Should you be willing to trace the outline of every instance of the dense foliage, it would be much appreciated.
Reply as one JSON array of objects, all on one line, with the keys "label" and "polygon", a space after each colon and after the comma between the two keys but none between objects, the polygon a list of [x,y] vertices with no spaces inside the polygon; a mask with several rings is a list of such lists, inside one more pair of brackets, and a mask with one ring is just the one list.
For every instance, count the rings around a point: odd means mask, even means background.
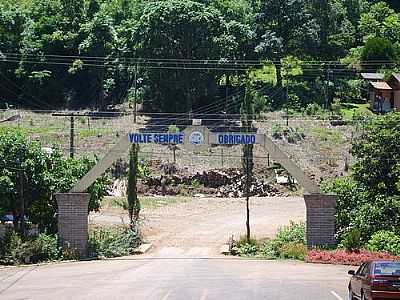
[{"label": "dense foliage", "polygon": [[[265,60],[265,68],[257,70],[253,79],[259,83],[258,88],[274,108],[278,107],[287,101],[281,89],[282,85],[289,85],[289,103],[296,108],[314,102],[321,104],[347,94],[342,92],[357,79],[357,72],[396,66],[399,58],[400,20],[398,1],[356,0],[284,0],[280,1],[224,0],[200,0],[194,1],[172,0],[156,1],[134,0],[35,0],[19,1],[0,0],[0,89],[1,109],[11,105],[42,109],[89,107],[103,109],[109,105],[132,101],[143,102],[146,109],[156,111],[187,111],[201,107],[226,96],[230,99],[243,89],[241,77],[255,66],[240,63],[240,60]],[[322,63],[342,59],[344,65]],[[304,61],[322,61],[316,64],[304,65]],[[384,60],[382,64],[371,63],[372,60]],[[140,56],[153,61],[137,60]]]},{"label": "dense foliage", "polygon": [[263,241],[258,241],[254,239],[247,240],[247,237],[243,237],[234,243],[232,250],[233,253],[241,256],[256,256],[271,259],[281,258],[284,259],[292,259],[303,260],[307,253],[305,230],[305,224],[301,222],[300,223],[290,222],[289,226],[284,226],[278,229],[277,236],[273,239],[267,239]]},{"label": "dense foliage", "polygon": [[373,119],[367,123],[363,129],[363,134],[353,143],[352,153],[358,159],[352,169],[352,177],[338,179],[326,185],[325,190],[337,194],[337,232],[340,241],[354,228],[359,228],[361,235],[361,241],[367,242],[374,233],[381,230],[389,230],[398,235],[400,234],[400,222],[398,217],[400,213],[400,114],[393,113],[385,116]]},{"label": "dense foliage", "polygon": [[[56,219],[57,205],[54,193],[69,191],[77,180],[84,176],[95,162],[86,158],[78,159],[65,159],[60,150],[54,149],[50,152],[43,150],[39,142],[29,140],[20,130],[0,130],[0,216],[6,213],[14,215],[14,229],[19,229],[20,213],[22,195],[25,203],[25,214],[28,221],[34,224],[38,224],[41,231],[56,232],[57,217]],[[91,196],[89,207],[90,211],[99,209],[100,201],[105,194],[109,179],[104,175],[96,181],[89,189]]]},{"label": "dense foliage", "polygon": [[0,240],[0,264],[5,264],[10,265],[10,264],[33,263],[48,261],[53,261],[62,258],[62,251],[58,244],[57,236],[53,235],[40,234],[37,238],[30,238],[24,241],[18,234],[11,230],[6,232],[5,236]]},{"label": "dense foliage", "polygon": [[368,248],[373,251],[385,251],[398,256],[400,255],[400,237],[393,232],[391,231],[383,230],[375,233],[372,236],[368,243]]},{"label": "dense foliage", "polygon": [[140,245],[141,241],[138,231],[131,228],[120,227],[116,226],[110,227],[104,227],[94,228],[90,231],[89,238],[89,255],[95,257],[112,257],[125,256],[133,254],[134,249]]}]

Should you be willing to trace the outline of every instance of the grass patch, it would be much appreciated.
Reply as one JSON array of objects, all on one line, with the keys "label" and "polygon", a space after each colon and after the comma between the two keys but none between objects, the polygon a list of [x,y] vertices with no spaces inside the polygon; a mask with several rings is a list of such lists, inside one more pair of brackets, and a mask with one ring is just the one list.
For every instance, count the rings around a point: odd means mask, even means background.
[{"label": "grass patch", "polygon": [[353,120],[354,116],[361,115],[365,116],[364,115],[368,116],[373,115],[373,112],[369,109],[370,105],[368,104],[359,104],[345,103],[341,105],[340,113],[346,121],[347,120]]},{"label": "grass patch", "polygon": [[106,134],[109,134],[113,132],[111,129],[105,128],[97,128],[93,129],[80,129],[79,132],[79,137],[82,138],[96,137],[99,136]]},{"label": "grass patch", "polygon": [[[190,201],[190,198],[184,197],[139,197],[140,202],[142,208],[157,208],[175,204],[180,203],[185,203]],[[112,208],[121,208],[120,204],[122,201],[126,201],[126,197],[105,197],[102,202],[101,206],[103,209]]]},{"label": "grass patch", "polygon": [[342,144],[343,140],[343,138],[339,130],[333,129],[329,129],[321,127],[316,127],[312,129],[312,135],[317,139],[322,142],[327,142],[338,145],[338,144]]}]

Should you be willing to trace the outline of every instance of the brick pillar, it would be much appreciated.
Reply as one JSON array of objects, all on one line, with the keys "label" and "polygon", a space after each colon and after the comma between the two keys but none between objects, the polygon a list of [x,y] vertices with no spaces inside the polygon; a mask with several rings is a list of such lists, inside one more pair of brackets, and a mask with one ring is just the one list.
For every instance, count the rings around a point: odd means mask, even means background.
[{"label": "brick pillar", "polygon": [[88,249],[88,207],[90,196],[90,194],[84,193],[65,193],[63,194],[56,194],[56,198],[58,206],[58,233],[62,247],[69,247],[76,250],[80,257],[86,257]]},{"label": "brick pillar", "polygon": [[305,194],[304,196],[306,207],[306,224],[307,246],[310,248],[317,246],[333,246],[336,244],[335,235],[335,224],[336,202],[336,198],[334,195],[314,194]]}]

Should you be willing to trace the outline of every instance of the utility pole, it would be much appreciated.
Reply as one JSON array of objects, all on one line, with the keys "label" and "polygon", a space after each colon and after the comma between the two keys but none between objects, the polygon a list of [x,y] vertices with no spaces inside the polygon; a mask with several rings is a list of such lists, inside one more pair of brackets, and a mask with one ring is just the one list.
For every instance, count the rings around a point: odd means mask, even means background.
[{"label": "utility pole", "polygon": [[330,87],[330,75],[331,71],[329,65],[326,70],[326,78],[325,95],[325,109],[329,109]]},{"label": "utility pole", "polygon": [[224,149],[225,148],[221,147],[221,161],[222,169],[224,166]]},{"label": "utility pole", "polygon": [[[82,114],[76,113],[53,113],[52,116],[59,117],[70,117],[70,143],[69,141],[70,146],[69,148],[70,158],[74,158],[75,154],[75,117],[79,116],[88,117],[89,117],[86,113]],[[88,124],[90,124],[89,122],[88,120]]]},{"label": "utility pole", "polygon": [[24,187],[24,170],[20,169],[19,171],[19,175],[20,199],[20,226],[21,236],[24,237],[26,236],[25,223],[25,210],[24,191],[23,193]]},{"label": "utility pole", "polygon": [[289,81],[287,77],[286,84],[286,93],[285,91],[286,97],[286,126],[289,127],[289,100],[288,89]]}]

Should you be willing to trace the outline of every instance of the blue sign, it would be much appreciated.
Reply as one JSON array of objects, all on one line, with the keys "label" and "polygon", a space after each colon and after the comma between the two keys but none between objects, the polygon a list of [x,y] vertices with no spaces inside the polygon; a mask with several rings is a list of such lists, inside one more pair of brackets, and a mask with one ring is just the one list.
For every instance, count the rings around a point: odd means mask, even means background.
[{"label": "blue sign", "polygon": [[131,133],[127,136],[129,136],[129,140],[131,143],[140,144],[148,144],[152,143],[159,144],[183,144],[184,142],[184,134],[180,133]]},{"label": "blue sign", "polygon": [[257,139],[257,135],[255,134],[242,134],[228,133],[224,133],[222,134],[217,134],[217,143],[221,145],[243,145],[256,144]]}]

